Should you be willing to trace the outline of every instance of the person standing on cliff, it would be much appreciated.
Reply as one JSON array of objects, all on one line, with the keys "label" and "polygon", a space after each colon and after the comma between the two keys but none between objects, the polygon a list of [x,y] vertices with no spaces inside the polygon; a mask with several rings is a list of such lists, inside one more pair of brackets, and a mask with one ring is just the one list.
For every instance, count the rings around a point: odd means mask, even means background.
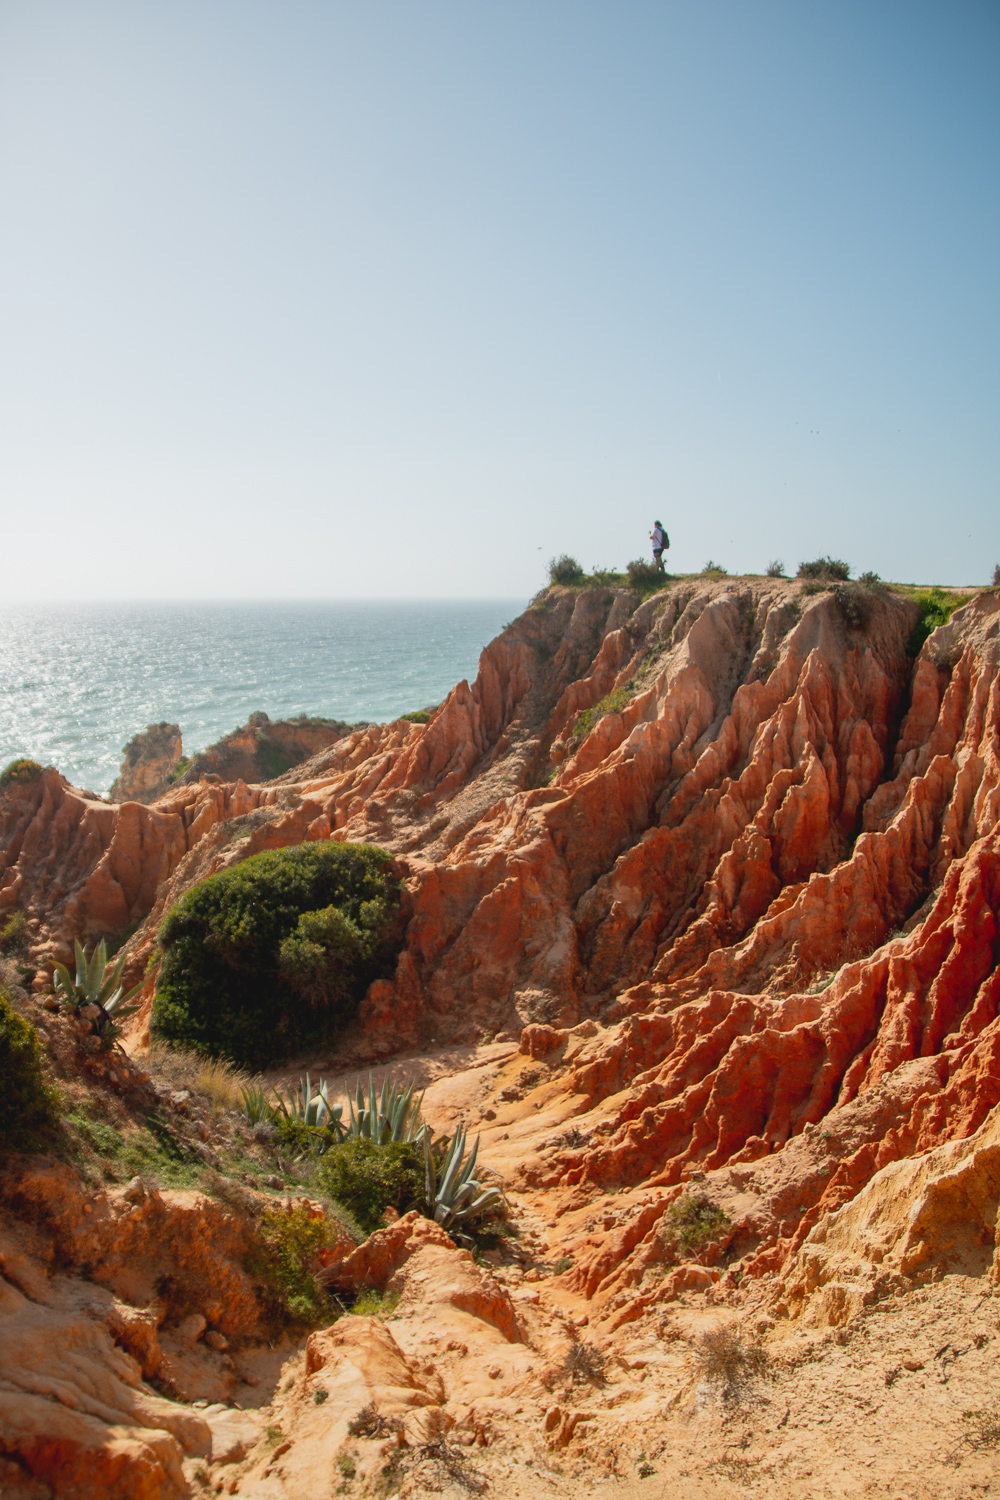
[{"label": "person standing on cliff", "polygon": [[652,544],[654,564],[661,572],[665,571],[661,553],[670,547],[669,539],[660,521],[656,519],[653,530],[649,534]]}]

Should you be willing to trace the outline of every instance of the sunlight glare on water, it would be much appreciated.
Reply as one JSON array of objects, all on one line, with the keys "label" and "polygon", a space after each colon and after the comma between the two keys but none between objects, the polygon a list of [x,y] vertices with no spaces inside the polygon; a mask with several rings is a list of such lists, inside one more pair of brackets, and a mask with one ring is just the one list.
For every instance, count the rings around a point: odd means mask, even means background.
[{"label": "sunlight glare on water", "polygon": [[474,678],[480,651],[524,606],[524,600],[140,603],[10,605],[0,611],[0,768],[18,755],[56,766],[73,784],[105,794],[117,775],[125,743],[146,725],[164,720],[181,725],[185,755],[195,754],[263,709],[274,720],[304,713],[349,721],[381,721],[439,702],[459,680]]}]

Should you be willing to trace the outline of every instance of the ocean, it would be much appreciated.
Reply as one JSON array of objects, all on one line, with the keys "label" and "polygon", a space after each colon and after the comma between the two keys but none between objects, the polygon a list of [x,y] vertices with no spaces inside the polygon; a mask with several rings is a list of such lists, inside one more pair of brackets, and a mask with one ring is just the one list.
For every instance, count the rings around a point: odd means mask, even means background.
[{"label": "ocean", "polygon": [[262,709],[274,720],[305,713],[348,721],[383,721],[439,702],[458,681],[475,677],[480,650],[525,607],[525,600],[353,601],[10,604],[0,609],[0,768],[21,755],[58,768],[74,785],[105,794],[118,774],[125,742],[149,724],[164,720],[180,724],[185,754],[198,753]]}]

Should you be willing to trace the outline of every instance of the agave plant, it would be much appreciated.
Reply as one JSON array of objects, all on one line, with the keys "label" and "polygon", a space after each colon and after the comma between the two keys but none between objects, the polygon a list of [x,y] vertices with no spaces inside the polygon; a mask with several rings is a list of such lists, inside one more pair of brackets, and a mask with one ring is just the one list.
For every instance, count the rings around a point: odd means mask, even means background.
[{"label": "agave plant", "polygon": [[101,1051],[110,1051],[124,1033],[123,1022],[139,1010],[139,1006],[124,1004],[130,995],[142,987],[142,981],[126,994],[115,994],[101,1008],[101,1012],[92,1022],[98,1035]]},{"label": "agave plant", "polygon": [[241,1093],[245,1117],[251,1126],[266,1121],[270,1121],[276,1111],[276,1107],[271,1103],[264,1088],[259,1085],[246,1085],[241,1087]]},{"label": "agave plant", "polygon": [[54,971],[54,989],[60,994],[74,1014],[79,1014],[89,1007],[95,1008],[95,1014],[88,1016],[100,1040],[102,1050],[109,1050],[123,1033],[121,1023],[137,1011],[138,1007],[127,1003],[142,987],[142,980],[126,992],[120,980],[127,955],[123,952],[107,974],[108,962],[106,944],[102,938],[90,958],[77,938],[75,942],[76,972],[73,978],[65,965],[57,964]]},{"label": "agave plant", "polygon": [[311,1128],[331,1130],[338,1140],[343,1139],[345,1133],[342,1123],[342,1106],[337,1105],[331,1106],[328,1099],[328,1084],[321,1079],[314,1089],[308,1072],[293,1092],[283,1095],[280,1090],[275,1090],[276,1105],[272,1111],[273,1117],[277,1120],[279,1116],[289,1122],[302,1124]]},{"label": "agave plant", "polygon": [[414,1099],[414,1083],[411,1079],[406,1086],[385,1079],[377,1105],[374,1078],[370,1072],[367,1095],[360,1077],[356,1085],[356,1108],[349,1089],[347,1093],[349,1120],[345,1129],[346,1136],[367,1139],[382,1145],[389,1142],[418,1140],[426,1131],[421,1116],[422,1095]]},{"label": "agave plant", "polygon": [[478,1137],[467,1157],[465,1153],[466,1135],[464,1127],[459,1126],[454,1136],[432,1144],[426,1131],[423,1137],[425,1164],[425,1213],[451,1233],[459,1232],[486,1218],[505,1214],[506,1206],[502,1191],[498,1186],[485,1184],[474,1175],[479,1147]]}]

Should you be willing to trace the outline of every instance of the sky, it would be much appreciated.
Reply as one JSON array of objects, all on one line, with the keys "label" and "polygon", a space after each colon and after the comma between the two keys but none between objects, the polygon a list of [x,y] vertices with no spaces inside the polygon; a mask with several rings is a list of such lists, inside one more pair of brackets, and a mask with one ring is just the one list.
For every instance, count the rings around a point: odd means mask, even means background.
[{"label": "sky", "polygon": [[698,571],[709,559],[739,573],[828,554],[902,582],[987,583],[1000,556],[998,461],[1000,6],[984,0],[350,0],[5,0],[0,7],[0,520],[7,599],[526,597],[543,585],[548,558],[567,551],[589,569],[647,556],[653,519],[668,527],[672,571]]}]

